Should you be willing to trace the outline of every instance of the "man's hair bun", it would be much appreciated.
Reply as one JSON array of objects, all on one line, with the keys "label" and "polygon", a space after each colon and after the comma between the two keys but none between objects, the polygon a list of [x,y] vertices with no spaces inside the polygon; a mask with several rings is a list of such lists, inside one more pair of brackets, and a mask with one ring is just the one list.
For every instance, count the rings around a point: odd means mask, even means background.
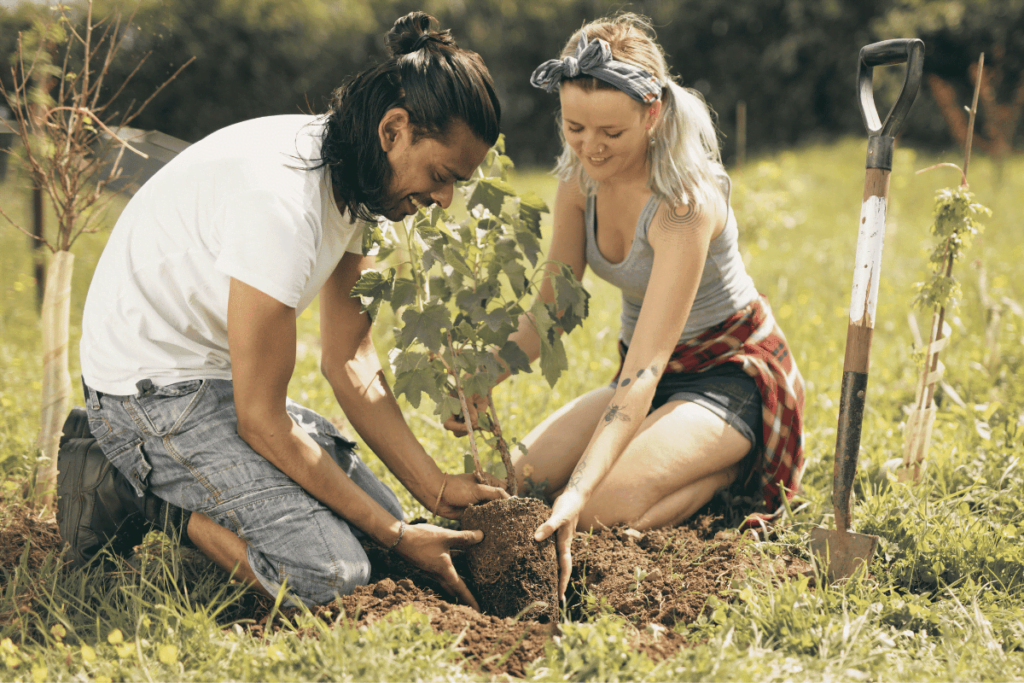
[{"label": "man's hair bun", "polygon": [[458,47],[449,30],[441,31],[430,31],[431,24],[437,24],[436,19],[422,11],[414,11],[405,16],[398,19],[385,37],[385,44],[391,56],[396,57],[414,53],[431,44],[439,44],[454,47]]}]

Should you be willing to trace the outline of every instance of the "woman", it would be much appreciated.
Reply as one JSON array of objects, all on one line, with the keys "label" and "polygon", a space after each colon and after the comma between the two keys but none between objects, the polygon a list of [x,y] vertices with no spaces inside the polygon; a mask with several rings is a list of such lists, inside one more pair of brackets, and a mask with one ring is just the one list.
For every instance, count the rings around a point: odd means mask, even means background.
[{"label": "woman", "polygon": [[[552,515],[536,532],[537,541],[556,533],[563,596],[571,567],[570,545],[574,531],[625,523],[638,530],[674,525],[691,516],[719,490],[735,483],[760,483],[769,511],[798,485],[802,464],[802,380],[767,304],[746,272],[737,247],[737,224],[729,206],[730,181],[721,164],[716,134],[707,106],[698,94],[674,83],[648,23],[634,14],[590,22],[570,38],[559,59],[540,64],[530,80],[534,86],[559,93],[563,150],[554,172],[559,178],[549,259],[569,264],[579,279],[587,267],[622,290],[621,367],[613,383],[574,399],[533,429],[513,458],[518,477],[549,482],[548,493],[556,497]],[[528,319],[523,319],[515,339],[533,359],[539,354],[539,339]],[[545,283],[540,296],[553,302],[552,286]]]}]

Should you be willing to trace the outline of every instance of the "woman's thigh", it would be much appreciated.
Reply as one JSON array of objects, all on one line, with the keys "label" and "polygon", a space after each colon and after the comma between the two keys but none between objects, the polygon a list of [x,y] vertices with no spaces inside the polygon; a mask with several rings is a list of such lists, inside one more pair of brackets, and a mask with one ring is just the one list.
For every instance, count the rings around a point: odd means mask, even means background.
[{"label": "woman's thigh", "polygon": [[549,495],[563,487],[589,442],[614,392],[610,387],[603,387],[591,391],[571,401],[550,415],[522,440],[527,452],[517,448],[512,455],[513,462],[521,487],[524,479],[524,468],[529,467],[530,477],[535,484],[548,480],[547,491]]},{"label": "woman's thigh", "polygon": [[687,401],[671,401],[651,413],[603,481],[599,484],[580,518],[580,529],[600,524],[610,526],[640,519],[659,502],[696,483],[711,477],[727,485],[736,477],[742,460],[752,449],[751,441],[720,417],[701,405]]}]

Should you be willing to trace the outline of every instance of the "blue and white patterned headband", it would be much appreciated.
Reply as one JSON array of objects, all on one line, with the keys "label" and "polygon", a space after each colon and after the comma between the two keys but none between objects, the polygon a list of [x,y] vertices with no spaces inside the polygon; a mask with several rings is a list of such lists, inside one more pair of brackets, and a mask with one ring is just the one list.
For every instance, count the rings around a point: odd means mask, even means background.
[{"label": "blue and white patterned headband", "polygon": [[563,59],[551,59],[538,66],[531,76],[530,82],[535,87],[543,89],[550,93],[560,86],[562,80],[584,74],[601,80],[615,87],[641,103],[650,104],[661,100],[663,85],[660,80],[642,68],[613,59],[609,42],[599,39],[589,41],[584,31],[581,36],[574,54]]}]

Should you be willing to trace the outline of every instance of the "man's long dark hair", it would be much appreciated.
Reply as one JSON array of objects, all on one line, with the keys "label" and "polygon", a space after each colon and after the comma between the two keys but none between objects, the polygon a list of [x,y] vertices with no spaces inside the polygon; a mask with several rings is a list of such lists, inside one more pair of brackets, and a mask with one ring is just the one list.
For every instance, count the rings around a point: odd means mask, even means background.
[{"label": "man's long dark hair", "polygon": [[400,107],[408,112],[415,137],[445,138],[454,120],[460,120],[490,147],[498,138],[501,111],[490,74],[478,54],[459,48],[448,31],[439,32],[429,30],[434,18],[418,10],[400,18],[386,36],[385,43],[391,56],[386,62],[358,74],[333,93],[330,113],[323,137],[320,162],[315,168],[328,167],[335,192],[344,200],[351,217],[371,221],[384,212],[391,171],[386,154],[379,143],[378,126],[387,110]]}]

